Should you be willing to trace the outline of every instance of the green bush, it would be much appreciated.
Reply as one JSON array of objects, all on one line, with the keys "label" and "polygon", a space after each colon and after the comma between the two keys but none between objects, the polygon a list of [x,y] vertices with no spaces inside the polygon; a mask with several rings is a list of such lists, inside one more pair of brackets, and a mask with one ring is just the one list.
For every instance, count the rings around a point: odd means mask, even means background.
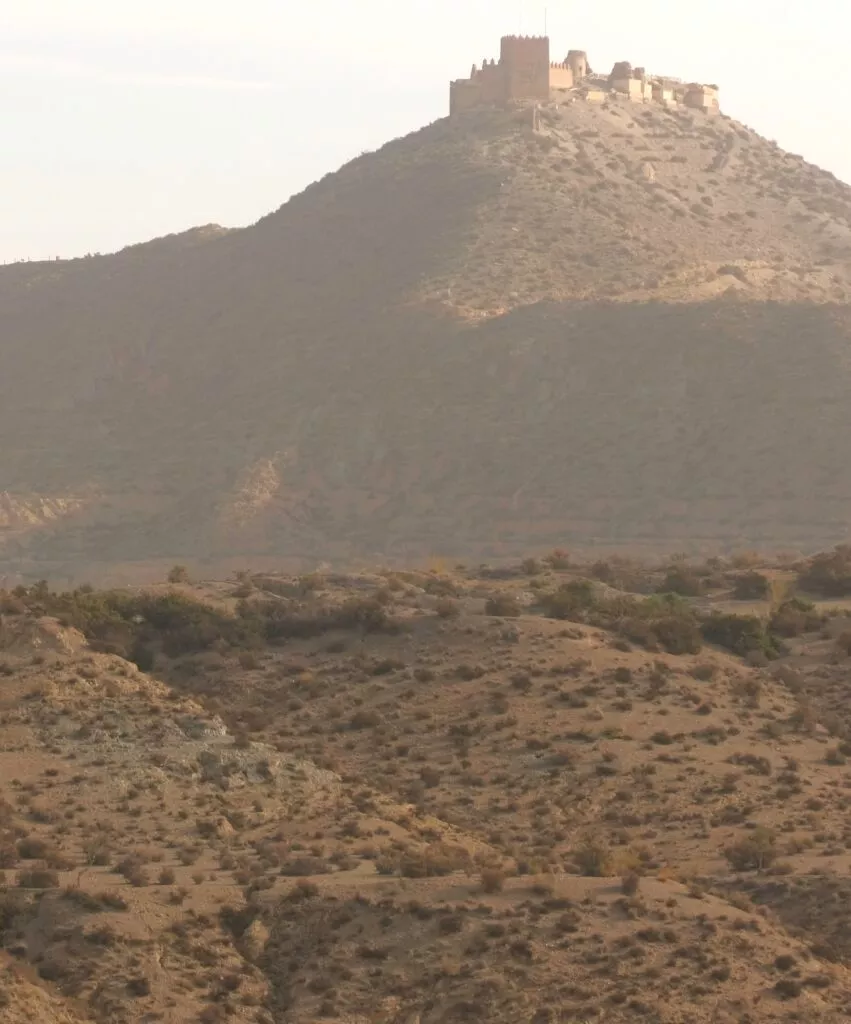
[{"label": "green bush", "polygon": [[767,576],[755,571],[750,571],[736,577],[733,590],[734,599],[742,601],[754,601],[767,599],[770,592],[770,584]]},{"label": "green bush", "polygon": [[793,598],[780,605],[772,615],[769,626],[771,633],[781,637],[794,637],[809,632],[813,632],[821,628],[825,620],[824,616],[818,612],[812,603],[799,598]]},{"label": "green bush", "polygon": [[811,561],[809,566],[799,577],[798,583],[801,588],[811,593],[825,597],[843,597],[851,595],[851,545],[840,545],[831,552],[817,554]]},{"label": "green bush", "polygon": [[704,584],[702,579],[694,570],[684,566],[674,566],[669,568],[663,581],[658,588],[658,593],[667,593],[676,594],[683,597],[697,597],[704,593]]},{"label": "green bush", "polygon": [[764,870],[772,864],[778,855],[776,844],[776,837],[772,830],[760,827],[725,850],[725,856],[735,871]]},{"label": "green bush", "polygon": [[653,633],[658,640],[659,646],[669,653],[675,655],[694,654],[699,653],[703,646],[701,630],[696,620],[678,616],[669,616],[652,621],[650,625]]},{"label": "green bush", "polygon": [[714,613],[702,622],[702,633],[706,642],[722,647],[742,657],[746,656],[753,652],[759,652],[769,657],[777,657],[778,649],[774,640],[768,632],[762,620],[755,616],[740,616],[733,614]]},{"label": "green bush", "polygon": [[587,580],[574,580],[561,586],[555,591],[542,595],[541,604],[546,615],[555,619],[575,621],[584,621],[587,613],[597,606],[594,584]]}]

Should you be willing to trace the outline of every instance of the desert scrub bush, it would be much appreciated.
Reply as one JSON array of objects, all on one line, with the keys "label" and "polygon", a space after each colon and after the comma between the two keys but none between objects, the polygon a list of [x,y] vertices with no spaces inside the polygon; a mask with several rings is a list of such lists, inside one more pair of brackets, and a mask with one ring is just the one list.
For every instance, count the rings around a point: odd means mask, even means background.
[{"label": "desert scrub bush", "polygon": [[80,629],[97,648],[125,656],[138,655],[147,665],[160,649],[173,658],[221,647],[248,650],[291,638],[319,636],[333,630],[359,630],[363,633],[398,630],[398,624],[390,615],[387,602],[380,593],[365,597],[353,597],[340,604],[320,606],[298,600],[240,599],[235,615],[176,591],[163,594],[134,594],[121,591],[92,591],[89,587],[63,593],[53,593],[44,585],[25,589],[23,599],[28,608],[56,616],[63,624]]},{"label": "desert scrub bush", "polygon": [[5,887],[0,889],[0,935],[15,924],[16,920],[31,909],[31,900],[27,895]]},{"label": "desert scrub bush", "polygon": [[770,588],[769,579],[763,574],[752,570],[735,577],[732,596],[735,600],[746,601],[755,601],[766,600],[770,594]]},{"label": "desert scrub bush", "polygon": [[826,620],[824,616],[818,612],[813,603],[799,598],[792,598],[782,603],[772,614],[769,624],[770,632],[777,636],[787,638],[795,637],[802,634],[819,630],[824,624]]},{"label": "desert scrub bush", "polygon": [[650,650],[662,649],[673,655],[698,654],[702,647],[702,634],[697,622],[692,616],[670,615],[657,618],[633,618],[624,621],[619,628],[631,642],[638,643]]},{"label": "desert scrub bush", "polygon": [[630,897],[636,895],[640,887],[641,877],[637,871],[628,871],[621,877],[621,892],[626,896]]},{"label": "desert scrub bush", "polygon": [[778,855],[776,836],[772,830],[764,827],[758,827],[749,834],[725,849],[724,854],[733,869],[737,871],[747,871],[751,870],[760,871],[767,869],[776,859]]},{"label": "desert scrub bush", "polygon": [[676,566],[668,568],[665,577],[657,589],[659,593],[672,593],[684,597],[697,597],[702,595],[705,589],[704,582],[695,570],[686,566]]},{"label": "desert scrub bush", "polygon": [[139,855],[133,854],[125,857],[117,864],[115,869],[117,873],[123,876],[129,884],[135,887],[143,887],[149,885],[149,878],[144,861]]},{"label": "desert scrub bush", "polygon": [[388,851],[376,861],[376,868],[379,873],[385,875],[397,874],[407,878],[441,877],[460,871],[470,870],[471,860],[469,853],[464,848],[441,842],[435,842],[420,850],[406,850]]},{"label": "desert scrub bush", "polygon": [[17,846],[17,851],[20,859],[29,860],[42,860],[46,859],[46,854],[51,847],[50,843],[41,837],[29,836],[19,840]]},{"label": "desert scrub bush", "polygon": [[588,580],[572,580],[552,592],[541,595],[540,601],[542,609],[548,617],[561,620],[584,621],[587,614],[597,606],[594,584]]},{"label": "desert scrub bush", "polygon": [[521,607],[518,601],[513,595],[507,594],[498,594],[488,598],[485,605],[485,614],[493,617],[510,618],[519,617],[521,613]]},{"label": "desert scrub bush", "polygon": [[798,585],[807,592],[826,597],[843,597],[851,594],[851,545],[840,545],[831,552],[820,553],[812,558],[807,568],[799,575]]},{"label": "desert scrub bush", "polygon": [[283,863],[280,870],[283,876],[292,877],[306,877],[327,874],[333,870],[331,864],[323,858],[311,856],[297,856],[286,859]]},{"label": "desert scrub bush", "polygon": [[595,836],[588,836],[582,842],[573,852],[572,856],[580,874],[589,877],[605,877],[611,872],[612,858],[609,846],[602,838]]},{"label": "desert scrub bush", "polygon": [[445,619],[455,619],[459,617],[461,613],[460,605],[456,601],[449,597],[440,597],[435,604],[435,611],[438,617]]},{"label": "desert scrub bush", "polygon": [[57,871],[49,868],[44,863],[18,872],[17,881],[18,888],[35,889],[59,888],[59,877]]},{"label": "desert scrub bush", "polygon": [[424,591],[429,594],[436,597],[446,597],[451,598],[459,596],[461,592],[457,583],[449,577],[438,575],[431,575],[421,584]]},{"label": "desert scrub bush", "polygon": [[698,681],[709,682],[715,678],[718,672],[718,666],[710,662],[702,662],[693,666],[690,672],[691,676]]},{"label": "desert scrub bush", "polygon": [[570,568],[570,557],[568,552],[563,549],[557,548],[545,557],[544,561],[552,569],[556,571],[564,571]]},{"label": "desert scrub bush", "polygon": [[484,893],[493,894],[499,892],[503,889],[505,878],[504,872],[499,867],[486,867],[481,870],[480,877],[480,882],[481,888]]},{"label": "desert scrub bush", "polygon": [[22,839],[18,842],[17,849],[20,860],[40,860],[49,868],[61,871],[70,870],[75,866],[75,862],[64,854],[52,843],[39,837],[30,836]]},{"label": "desert scrub bush", "polygon": [[764,622],[756,616],[741,616],[733,614],[714,613],[702,621],[702,633],[706,642],[722,647],[744,658],[752,652],[759,652],[770,658],[776,657],[779,652],[776,642],[767,630]]}]

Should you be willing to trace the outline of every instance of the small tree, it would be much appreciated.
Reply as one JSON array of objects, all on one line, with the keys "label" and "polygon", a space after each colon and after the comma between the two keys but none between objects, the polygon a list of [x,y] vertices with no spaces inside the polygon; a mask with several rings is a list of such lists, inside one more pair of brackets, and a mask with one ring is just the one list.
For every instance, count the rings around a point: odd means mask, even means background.
[{"label": "small tree", "polygon": [[764,827],[758,827],[751,833],[725,850],[725,856],[735,871],[755,870],[760,871],[770,866],[777,857],[776,836],[772,830]]},{"label": "small tree", "polygon": [[188,568],[183,565],[174,565],[169,571],[167,578],[168,583],[173,584],[185,584],[189,582],[189,575]]}]

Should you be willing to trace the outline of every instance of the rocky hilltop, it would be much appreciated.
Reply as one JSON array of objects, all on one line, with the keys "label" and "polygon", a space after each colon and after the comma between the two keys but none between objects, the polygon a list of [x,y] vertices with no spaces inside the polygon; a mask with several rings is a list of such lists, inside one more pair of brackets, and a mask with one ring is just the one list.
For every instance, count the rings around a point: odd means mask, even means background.
[{"label": "rocky hilltop", "polygon": [[1,570],[41,575],[131,573],[155,562],[194,559],[212,566],[255,559],[352,561],[442,555],[486,558],[555,545],[822,547],[845,537],[850,489],[851,188],[730,119],[611,99],[607,104],[458,114],[359,158],[245,230],[204,229],[93,259],[0,268]]}]

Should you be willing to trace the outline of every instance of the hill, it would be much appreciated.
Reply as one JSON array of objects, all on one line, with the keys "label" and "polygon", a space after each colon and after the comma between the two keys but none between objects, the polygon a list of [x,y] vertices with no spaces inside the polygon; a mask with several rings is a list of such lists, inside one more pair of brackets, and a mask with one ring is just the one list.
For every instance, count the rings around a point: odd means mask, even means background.
[{"label": "hill", "polygon": [[[834,601],[809,602],[802,588],[817,579],[812,566],[734,565],[570,565],[560,556],[499,572],[389,572],[299,577],[260,573],[230,582],[62,595],[40,586],[0,594],[0,861],[0,1005],[11,1020],[113,1024],[143,1020],[255,1021],[259,1024],[386,1024],[584,1020],[675,1022],[806,1021],[840,1024],[849,999],[847,769],[851,724],[847,712],[848,617]],[[675,599],[655,593],[687,581],[701,596]],[[742,600],[759,580],[784,601]],[[748,648],[730,649],[733,624]],[[840,552],[815,567],[840,565]]]},{"label": "hill", "polygon": [[408,559],[425,555],[492,557],[556,545],[720,548],[746,543],[815,549],[845,536],[851,484],[847,447],[851,189],[729,119],[613,101],[602,107],[580,103],[544,110],[535,131],[528,111],[477,113],[446,119],[361,157],[245,230],[205,229],[88,260],[0,268],[0,433],[0,556],[6,574],[123,576],[186,558],[213,570],[268,561]]}]

